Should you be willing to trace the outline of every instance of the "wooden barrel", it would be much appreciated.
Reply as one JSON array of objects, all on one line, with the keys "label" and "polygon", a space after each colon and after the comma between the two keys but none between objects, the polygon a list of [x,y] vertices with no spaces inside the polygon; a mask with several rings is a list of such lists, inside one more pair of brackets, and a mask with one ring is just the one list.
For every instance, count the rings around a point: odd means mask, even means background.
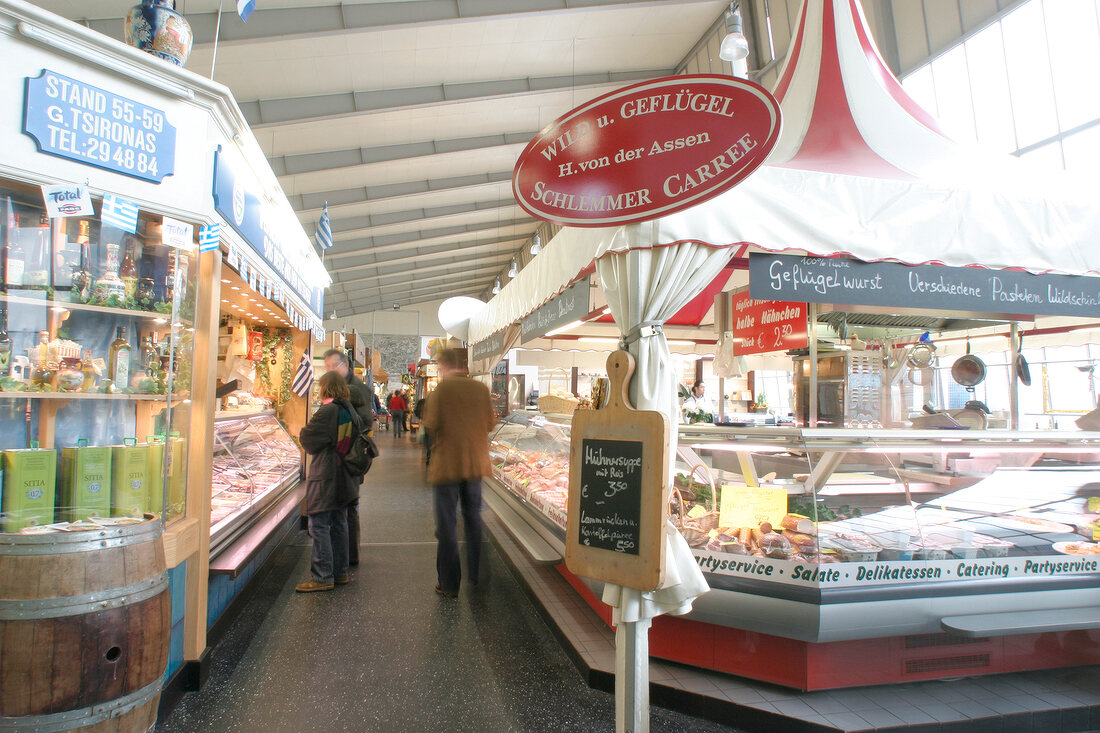
[{"label": "wooden barrel", "polygon": [[124,733],[149,730],[155,722],[169,648],[171,607],[159,519],[103,530],[37,535],[0,534],[0,730],[45,733],[74,730],[90,733]]}]

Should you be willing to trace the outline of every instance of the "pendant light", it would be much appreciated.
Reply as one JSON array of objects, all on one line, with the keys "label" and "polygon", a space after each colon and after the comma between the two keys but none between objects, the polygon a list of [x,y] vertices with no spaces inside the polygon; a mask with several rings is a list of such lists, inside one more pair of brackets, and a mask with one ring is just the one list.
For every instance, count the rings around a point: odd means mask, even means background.
[{"label": "pendant light", "polygon": [[513,258],[510,268],[507,273],[508,278],[515,278],[518,274],[518,269],[517,264],[515,259]]},{"label": "pendant light", "polygon": [[749,51],[748,43],[743,33],[742,19],[739,8],[739,0],[732,0],[725,14],[726,35],[722,41],[719,53],[720,58],[732,63],[747,58]]},{"label": "pendant light", "polygon": [[493,295],[499,294],[501,290],[500,281],[499,276],[495,281],[492,291]]},{"label": "pendant light", "polygon": [[537,256],[541,251],[541,238],[537,230],[533,236],[531,245],[529,251],[532,256]]}]

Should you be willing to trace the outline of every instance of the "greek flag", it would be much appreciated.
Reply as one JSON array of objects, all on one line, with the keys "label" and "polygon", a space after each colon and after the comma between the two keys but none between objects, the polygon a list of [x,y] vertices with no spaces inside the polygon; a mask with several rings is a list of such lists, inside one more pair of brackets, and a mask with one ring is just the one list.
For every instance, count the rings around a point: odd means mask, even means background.
[{"label": "greek flag", "polygon": [[246,22],[255,9],[256,4],[256,0],[236,0],[237,11],[243,22]]},{"label": "greek flag", "polygon": [[211,225],[201,226],[199,233],[199,252],[216,251],[220,245],[220,224],[216,223]]},{"label": "greek flag", "polygon": [[314,379],[312,362],[309,349],[307,349],[303,356],[296,372],[290,389],[297,395],[301,397],[307,396],[313,383]]},{"label": "greek flag", "polygon": [[333,246],[331,223],[326,202],[316,230],[316,241],[322,250],[326,250]]},{"label": "greek flag", "polygon": [[105,193],[102,200],[101,219],[102,224],[116,228],[124,232],[136,233],[139,209],[137,205],[108,193]]}]

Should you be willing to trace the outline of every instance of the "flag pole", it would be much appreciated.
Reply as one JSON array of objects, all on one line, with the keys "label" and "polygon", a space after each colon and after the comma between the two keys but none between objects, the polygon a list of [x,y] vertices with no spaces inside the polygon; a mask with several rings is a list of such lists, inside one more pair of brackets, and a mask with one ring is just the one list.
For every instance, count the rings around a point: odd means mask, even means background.
[{"label": "flag pole", "polygon": [[220,35],[220,29],[222,14],[222,10],[223,0],[219,0],[217,19],[211,68],[210,78],[213,82],[214,78],[214,72],[216,61],[218,43]]}]

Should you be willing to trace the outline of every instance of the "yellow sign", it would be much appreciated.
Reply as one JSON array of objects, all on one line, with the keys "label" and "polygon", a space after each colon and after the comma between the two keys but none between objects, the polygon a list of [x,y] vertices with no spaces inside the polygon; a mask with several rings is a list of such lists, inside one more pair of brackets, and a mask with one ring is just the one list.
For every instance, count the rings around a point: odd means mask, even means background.
[{"label": "yellow sign", "polygon": [[688,518],[694,519],[706,514],[707,512],[706,508],[702,505],[695,505],[688,513]]},{"label": "yellow sign", "polygon": [[762,522],[767,521],[778,527],[780,522],[787,511],[787,493],[785,489],[741,486],[723,486],[721,494],[719,526],[732,528],[747,527],[757,527]]},{"label": "yellow sign", "polygon": [[1100,512],[1100,497],[1094,496],[1088,498],[1088,511],[1092,513]]}]

